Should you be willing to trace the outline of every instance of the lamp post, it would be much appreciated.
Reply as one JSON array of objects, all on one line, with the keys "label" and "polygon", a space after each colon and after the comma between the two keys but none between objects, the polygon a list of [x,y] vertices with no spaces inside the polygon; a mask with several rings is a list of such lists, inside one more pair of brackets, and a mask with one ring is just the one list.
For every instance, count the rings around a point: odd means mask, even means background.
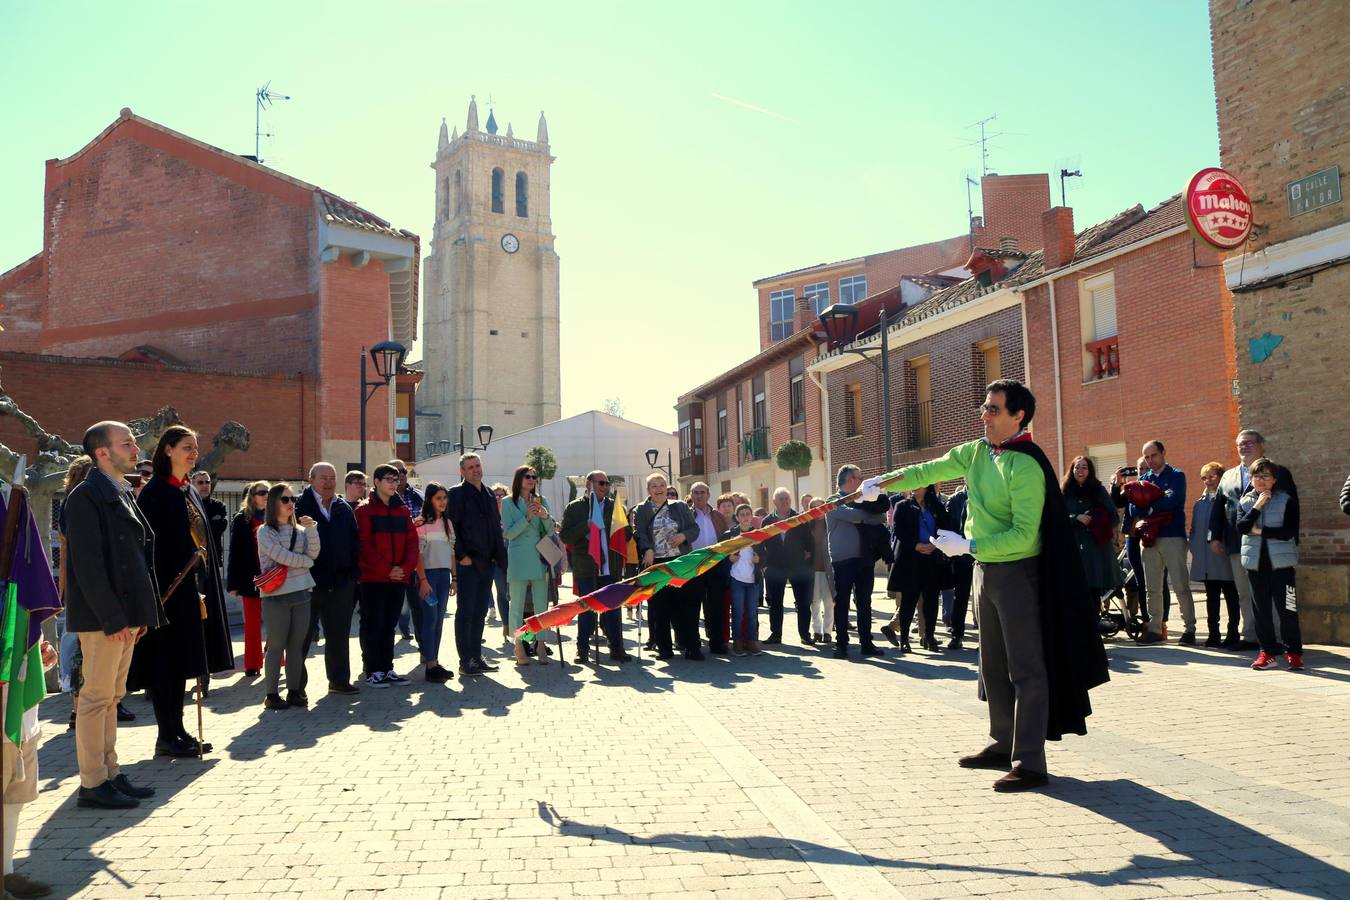
[{"label": "lamp post", "polygon": [[821,311],[818,317],[831,344],[842,352],[858,355],[879,369],[882,383],[881,398],[883,413],[885,471],[890,472],[893,468],[892,425],[890,395],[888,343],[887,336],[888,312],[883,303],[879,315],[880,355],[879,365],[869,354],[873,348],[853,348],[842,345],[855,339],[858,307],[851,303],[837,303]]},{"label": "lamp post", "polygon": [[461,454],[467,451],[486,451],[491,441],[494,431],[493,426],[486,424],[479,425],[477,431],[479,446],[466,445],[465,440],[464,427],[461,423],[459,431],[459,440],[452,446]]},{"label": "lamp post", "polygon": [[407,351],[403,344],[393,341],[385,340],[368,349],[379,380],[367,381],[366,348],[362,348],[360,359],[360,470],[365,473],[367,464],[366,442],[367,432],[367,403],[379,388],[386,386],[397,372],[402,363]]},{"label": "lamp post", "polygon": [[658,464],[659,452],[658,448],[649,448],[645,454],[648,465],[652,469],[665,472],[668,485],[673,485],[673,465],[670,449],[667,450],[667,463],[663,466]]}]

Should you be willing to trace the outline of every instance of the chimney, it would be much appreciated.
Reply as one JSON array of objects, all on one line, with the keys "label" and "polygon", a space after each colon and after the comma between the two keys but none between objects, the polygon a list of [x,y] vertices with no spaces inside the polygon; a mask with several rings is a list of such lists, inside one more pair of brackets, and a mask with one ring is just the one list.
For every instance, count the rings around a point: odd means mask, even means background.
[{"label": "chimney", "polygon": [[1045,211],[1041,216],[1044,247],[1044,270],[1048,272],[1069,264],[1073,258],[1075,250],[1075,240],[1072,208],[1066,207],[1055,207]]},{"label": "chimney", "polygon": [[1000,238],[1000,249],[1005,252],[1018,252],[1018,240],[1014,237],[1005,236]]},{"label": "chimney", "polygon": [[795,333],[805,328],[812,327],[816,322],[817,318],[812,299],[805,296],[798,296],[796,300],[793,332]]}]

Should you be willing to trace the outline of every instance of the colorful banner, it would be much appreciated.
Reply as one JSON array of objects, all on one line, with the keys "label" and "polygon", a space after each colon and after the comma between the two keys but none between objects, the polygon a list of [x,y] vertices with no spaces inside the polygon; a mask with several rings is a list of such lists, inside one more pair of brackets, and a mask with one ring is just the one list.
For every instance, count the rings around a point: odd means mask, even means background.
[{"label": "colorful banner", "polygon": [[[822,505],[794,516],[748,532],[648,568],[631,578],[605,586],[579,599],[550,608],[541,614],[528,617],[516,634],[517,638],[532,640],[540,631],[563,626],[584,612],[604,613],[624,606],[638,605],[666,586],[678,587],[708,571],[734,553],[802,525],[821,520],[833,509],[861,498],[861,490],[848,495],[832,497]],[[882,485],[899,477],[899,471],[882,476]],[[615,520],[619,517],[616,507]]]}]

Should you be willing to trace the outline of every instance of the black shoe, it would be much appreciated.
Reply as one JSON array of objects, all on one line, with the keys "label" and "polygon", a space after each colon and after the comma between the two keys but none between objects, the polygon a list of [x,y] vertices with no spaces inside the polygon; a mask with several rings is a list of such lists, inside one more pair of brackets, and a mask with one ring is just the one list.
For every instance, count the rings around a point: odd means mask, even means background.
[{"label": "black shoe", "polygon": [[900,642],[895,629],[889,625],[882,625],[879,630],[882,635],[894,646],[899,646]]},{"label": "black shoe", "polygon": [[862,648],[861,655],[865,657],[884,657],[885,653],[882,649],[875,646],[869,646]]},{"label": "black shoe", "polygon": [[1011,754],[998,752],[993,750],[985,749],[977,753],[959,758],[958,765],[963,768],[974,769],[1008,769],[1011,765]]},{"label": "black shoe", "polygon": [[833,640],[829,632],[824,632],[821,637],[820,642],[827,645],[833,643]]},{"label": "black shoe", "polygon": [[454,678],[453,673],[438,664],[426,670],[425,677],[428,682],[439,684],[443,684]]},{"label": "black shoe", "polygon": [[474,659],[475,666],[481,671],[490,672],[495,672],[499,670],[499,666],[488,664],[481,656]]},{"label": "black shoe", "polygon": [[1221,645],[1221,641],[1218,635],[1214,633],[1210,633],[1204,643],[1203,646],[1210,648],[1216,648]]},{"label": "black shoe", "polygon": [[702,652],[698,650],[693,650],[691,651],[686,651],[684,655],[686,660],[697,661],[702,661],[706,658]]},{"label": "black shoe", "polygon": [[1238,649],[1241,643],[1240,638],[1234,634],[1228,634],[1219,645],[1220,649]]},{"label": "black shoe", "polygon": [[245,676],[251,678],[257,678],[260,674],[260,669],[246,669]]},{"label": "black shoe", "polygon": [[771,634],[766,640],[762,642],[765,645],[779,645],[782,643],[781,634]]},{"label": "black shoe", "polygon": [[525,652],[527,656],[534,657],[537,655],[537,647],[535,646],[535,642],[525,642],[524,645]]},{"label": "black shoe", "polygon": [[804,634],[799,636],[802,643],[806,645],[814,645],[816,642],[814,635],[808,634]]},{"label": "black shoe", "polygon": [[116,708],[116,715],[118,723],[129,722],[136,720],[136,715],[129,710],[119,701]]},{"label": "black shoe", "polygon": [[1191,646],[1196,645],[1196,637],[1194,631],[1189,631],[1184,633],[1179,639],[1179,644]]},{"label": "black shoe", "polygon": [[908,638],[901,641],[899,649],[901,654],[907,654],[912,652],[912,648]]},{"label": "black shoe", "polygon": [[181,738],[174,738],[170,740],[156,740],[154,752],[155,757],[185,758],[198,756],[196,745]]},{"label": "black shoe", "polygon": [[585,647],[578,647],[576,652],[575,663],[579,665],[589,664],[591,661],[589,648]]},{"label": "black shoe", "polygon": [[673,651],[661,651],[657,653],[656,658],[659,660],[669,660],[675,657]]},{"label": "black shoe", "polygon": [[964,648],[963,642],[961,638],[952,638],[947,645],[947,649],[954,650],[963,650]]},{"label": "black shoe", "polygon": [[137,807],[141,804],[138,799],[122,793],[114,787],[111,781],[106,781],[95,788],[79,788],[77,796],[77,806],[85,808],[120,809],[128,809]]},{"label": "black shoe", "polygon": [[288,706],[304,708],[308,706],[308,698],[304,691],[289,691],[286,700]]},{"label": "black shoe", "polygon": [[610,650],[610,662],[622,663],[631,660],[633,657],[621,648]]},{"label": "black shoe", "polygon": [[642,649],[649,652],[658,650],[655,643],[651,641],[647,641],[647,642],[643,644]]},{"label": "black shoe", "polygon": [[482,674],[482,670],[478,669],[474,661],[470,660],[459,665],[458,669],[459,675],[463,677],[470,676],[476,676]]},{"label": "black shoe", "polygon": [[74,729],[76,722],[76,709],[73,707],[69,717],[68,728]]},{"label": "black shoe", "polygon": [[1259,650],[1260,646],[1259,642],[1253,641],[1241,640],[1236,643],[1235,648],[1240,651],[1246,651]]},{"label": "black shoe", "polygon": [[135,786],[129,780],[125,774],[120,774],[110,781],[111,785],[124,795],[137,799],[147,799],[155,795],[155,790],[152,788]]},{"label": "black shoe", "polygon": [[836,647],[833,653],[833,657],[837,659],[847,659],[847,647]]},{"label": "black shoe", "polygon": [[1019,765],[994,783],[994,790],[1000,792],[1016,792],[1034,789],[1046,785],[1048,781],[1048,775],[1043,772],[1037,772],[1026,769]]},{"label": "black shoe", "polygon": [[332,694],[349,695],[358,694],[359,690],[355,685],[348,683],[340,684],[330,683],[328,689],[328,693]]}]

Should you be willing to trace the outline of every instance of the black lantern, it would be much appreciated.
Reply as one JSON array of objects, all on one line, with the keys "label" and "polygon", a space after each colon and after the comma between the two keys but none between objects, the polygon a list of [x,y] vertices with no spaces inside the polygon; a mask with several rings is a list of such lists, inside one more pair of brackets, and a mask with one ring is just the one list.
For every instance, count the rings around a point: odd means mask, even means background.
[{"label": "black lantern", "polygon": [[649,448],[646,452],[646,459],[649,467],[655,469],[659,458],[659,451],[655,448]]},{"label": "black lantern", "polygon": [[855,303],[834,303],[820,312],[818,318],[825,331],[830,347],[835,348],[850,342],[856,338],[857,332],[858,308]]},{"label": "black lantern", "polygon": [[490,443],[494,432],[493,426],[487,424],[483,424],[477,427],[478,438],[481,449],[486,450]]},{"label": "black lantern", "polygon": [[397,373],[407,352],[405,346],[395,341],[387,340],[374,345],[369,351],[377,374],[385,383]]}]

